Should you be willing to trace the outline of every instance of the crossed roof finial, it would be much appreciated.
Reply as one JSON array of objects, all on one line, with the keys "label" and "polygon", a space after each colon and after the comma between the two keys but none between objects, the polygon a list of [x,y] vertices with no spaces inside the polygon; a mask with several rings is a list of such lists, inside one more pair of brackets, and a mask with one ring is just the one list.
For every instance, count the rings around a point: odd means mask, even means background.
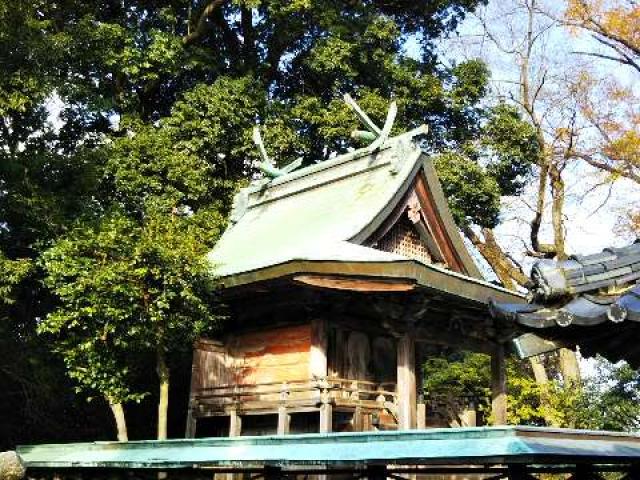
[{"label": "crossed roof finial", "polygon": [[392,101],[389,107],[384,125],[381,130],[365,112],[364,112],[353,98],[348,93],[344,95],[344,100],[349,107],[354,111],[367,129],[366,131],[360,130],[352,131],[351,137],[373,142],[367,147],[371,153],[378,150],[385,142],[389,136],[397,114],[397,105],[395,101]]},{"label": "crossed roof finial", "polygon": [[[364,112],[353,98],[348,94],[344,94],[344,100],[347,104],[356,114],[368,130],[357,130],[353,131],[351,137],[371,142],[367,149],[372,153],[378,150],[385,142],[388,138],[394,123],[397,113],[397,105],[395,101],[391,101],[387,114],[385,122],[381,130],[365,112]],[[270,180],[284,175],[291,172],[299,167],[302,163],[303,159],[300,157],[284,167],[280,168],[276,167],[268,155],[261,135],[259,126],[255,125],[253,131],[253,140],[258,148],[262,160],[257,166]]]}]

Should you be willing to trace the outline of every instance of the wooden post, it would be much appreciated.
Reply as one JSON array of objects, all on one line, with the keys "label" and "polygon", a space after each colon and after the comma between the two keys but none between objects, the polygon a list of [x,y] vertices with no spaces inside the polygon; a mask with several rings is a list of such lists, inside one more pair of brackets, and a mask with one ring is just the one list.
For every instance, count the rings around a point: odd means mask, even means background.
[{"label": "wooden post", "polygon": [[196,428],[197,422],[196,418],[194,414],[194,405],[192,404],[193,400],[190,400],[187,415],[185,434],[185,438],[195,438],[196,434]]},{"label": "wooden post", "polygon": [[425,360],[424,347],[420,344],[416,344],[416,369],[417,395],[416,420],[416,429],[426,429],[426,405],[424,397],[424,366]]},{"label": "wooden post", "polygon": [[416,377],[415,366],[416,362],[414,338],[410,334],[405,334],[398,340],[397,347],[397,384],[398,406],[398,429],[403,430],[414,429],[416,425]]},{"label": "wooden post", "polygon": [[357,406],[356,405],[353,415],[353,430],[356,432],[360,432],[364,431],[363,426],[363,415],[361,407]]},{"label": "wooden post", "polygon": [[505,355],[504,344],[498,344],[491,356],[492,394],[492,411],[495,425],[506,425],[507,420],[506,376]]},{"label": "wooden post", "polygon": [[197,394],[199,389],[202,388],[202,381],[200,369],[200,365],[202,362],[202,354],[199,349],[199,343],[197,340],[193,345],[191,375],[189,399],[186,425],[185,430],[185,438],[195,438],[197,421],[194,414],[194,411],[197,407]]},{"label": "wooden post", "polygon": [[315,319],[311,321],[311,337],[310,358],[310,362],[309,366],[311,379],[315,377],[321,379],[326,378],[328,371],[327,353],[328,345],[328,328],[327,321],[323,319]]},{"label": "wooden post", "polygon": [[328,342],[328,325],[326,320],[322,319],[314,319],[311,323],[310,375],[313,378],[320,379],[321,383],[320,390],[320,396],[319,429],[320,433],[330,433],[332,430],[332,407],[329,390],[327,382],[328,366],[327,356]]},{"label": "wooden post", "polygon": [[332,433],[332,404],[328,402],[323,402],[320,407],[320,433]]},{"label": "wooden post", "polygon": [[290,426],[290,416],[287,412],[286,406],[280,406],[278,409],[278,414],[277,435],[285,435],[289,434]]},{"label": "wooden post", "polygon": [[241,426],[242,420],[240,415],[238,415],[237,411],[238,410],[234,409],[230,411],[230,417],[229,436],[232,437],[241,436]]},{"label": "wooden post", "polygon": [[418,402],[417,406],[416,425],[417,429],[426,429],[426,405],[423,398],[420,399],[422,400]]},{"label": "wooden post", "polygon": [[368,431],[372,431],[373,429],[373,423],[372,414],[370,413],[365,413],[367,414],[363,414],[362,431],[366,432]]}]

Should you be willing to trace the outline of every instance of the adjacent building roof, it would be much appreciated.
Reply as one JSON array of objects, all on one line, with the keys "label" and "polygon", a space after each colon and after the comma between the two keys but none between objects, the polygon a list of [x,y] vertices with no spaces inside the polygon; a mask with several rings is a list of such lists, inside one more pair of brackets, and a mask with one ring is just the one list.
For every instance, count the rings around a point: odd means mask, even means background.
[{"label": "adjacent building roof", "polygon": [[640,365],[640,345],[637,340],[640,329],[640,243],[621,248],[608,248],[597,254],[584,256],[576,255],[565,261],[540,261],[532,269],[530,289],[530,303],[525,305],[495,303],[492,307],[494,315],[510,319],[529,329],[541,331],[542,336],[580,346],[582,354],[589,355],[599,353],[613,361],[624,359],[636,366]]},{"label": "adjacent building roof", "polygon": [[268,466],[296,470],[306,467],[319,466],[338,468],[361,468],[371,465],[475,465],[480,466],[516,464],[556,465],[577,464],[628,464],[640,461],[640,436],[621,433],[526,427],[475,427],[467,428],[333,434],[189,439],[158,441],[100,442],[72,444],[23,446],[17,450],[28,471],[66,469],[74,470],[115,468],[122,469],[211,469],[229,467],[248,470]]},{"label": "adjacent building roof", "polygon": [[[420,148],[418,142],[424,130],[419,129],[388,139],[376,152],[366,147],[272,179],[255,182],[236,196],[229,227],[210,254],[209,259],[224,286],[231,287],[289,276],[309,273],[407,279],[417,284],[463,295],[468,284],[475,300],[485,304],[492,295],[507,301],[519,301],[518,296],[485,281],[468,252],[454,223],[430,158]],[[414,219],[415,235],[421,239],[427,260],[398,251],[381,248],[377,244],[411,207],[419,220]]]}]

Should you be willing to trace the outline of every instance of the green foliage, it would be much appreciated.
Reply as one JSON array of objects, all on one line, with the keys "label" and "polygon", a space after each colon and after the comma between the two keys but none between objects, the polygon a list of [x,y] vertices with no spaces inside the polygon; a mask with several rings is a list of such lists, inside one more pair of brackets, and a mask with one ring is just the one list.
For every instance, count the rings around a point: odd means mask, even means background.
[{"label": "green foliage", "polygon": [[[501,196],[520,194],[540,154],[540,149],[533,126],[522,119],[518,112],[512,107],[502,103],[482,113],[482,124],[477,132],[477,140],[465,142],[456,150],[445,151],[435,157],[435,164],[453,215],[458,224],[474,224],[485,227],[494,227],[499,223],[500,201]],[[483,81],[474,84],[470,81],[464,86],[456,86],[453,90],[453,94],[465,99],[477,101],[484,93]],[[487,76],[486,67],[476,62],[469,62],[468,66],[457,66],[461,78],[472,77],[482,78]]]},{"label": "green foliage", "polygon": [[147,216],[142,225],[115,211],[94,222],[83,222],[44,254],[43,263],[47,272],[46,283],[61,300],[60,306],[46,317],[39,327],[40,332],[55,335],[58,350],[63,356],[69,372],[82,389],[105,396],[112,402],[139,401],[146,392],[136,392],[132,384],[129,366],[134,353],[155,352],[159,345],[166,351],[189,346],[197,334],[212,327],[219,317],[212,307],[214,287],[204,257],[208,244],[202,237],[211,229],[203,229],[189,217],[171,216],[153,213]]},{"label": "green foliage", "polygon": [[525,182],[531,173],[532,166],[538,163],[541,153],[541,148],[537,138],[536,130],[530,123],[523,121],[517,110],[512,106],[501,103],[492,109],[487,123],[484,129],[485,135],[482,141],[484,146],[489,149],[492,158],[487,167],[487,172],[498,182],[502,195],[520,195]]},{"label": "green foliage", "polygon": [[450,152],[435,157],[435,165],[452,213],[457,224],[473,223],[485,226],[495,226],[498,222],[498,217],[500,209],[500,189],[497,181],[477,162],[462,154]]},{"label": "green foliage", "polygon": [[0,306],[14,303],[15,299],[14,288],[32,271],[32,263],[25,259],[12,261],[7,259],[0,251],[0,272],[2,272],[2,276],[0,278]]},{"label": "green foliage", "polygon": [[464,352],[458,352],[454,354],[428,358],[423,366],[424,376],[424,388],[425,394],[437,394],[446,391],[454,397],[472,396],[485,400],[490,394],[490,358],[484,354]]},{"label": "green foliage", "polygon": [[640,427],[640,373],[624,363],[613,365],[601,358],[597,358],[595,373],[589,380],[585,388],[576,421],[576,425],[581,428],[610,430],[617,431],[637,431]]},{"label": "green foliage", "polygon": [[[613,365],[602,359],[598,359],[596,374],[584,379],[582,386],[566,386],[553,377],[547,384],[537,384],[527,362],[510,357],[507,362],[508,423],[515,425],[529,425],[625,431],[636,431],[640,425],[640,374],[625,364]],[[427,395],[447,394],[452,397],[475,397],[479,406],[491,423],[490,384],[490,356],[478,353],[459,352],[428,359],[424,366],[424,390]]]}]

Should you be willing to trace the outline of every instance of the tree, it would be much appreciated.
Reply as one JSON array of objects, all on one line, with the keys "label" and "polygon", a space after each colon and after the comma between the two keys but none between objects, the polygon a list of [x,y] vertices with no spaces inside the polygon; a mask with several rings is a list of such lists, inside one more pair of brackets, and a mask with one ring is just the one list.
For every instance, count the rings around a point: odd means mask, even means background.
[{"label": "tree", "polygon": [[640,29],[640,7],[634,1],[622,0],[608,3],[590,0],[568,0],[563,20],[567,26],[584,30],[590,33],[595,40],[605,49],[607,53],[593,52],[581,52],[581,54],[587,55],[628,66],[640,73],[640,39],[637,34]]},{"label": "tree", "polygon": [[128,401],[140,401],[146,392],[137,391],[130,372],[134,352],[154,352],[160,387],[158,422],[158,438],[163,439],[167,437],[167,417],[170,376],[167,354],[176,348],[188,346],[199,333],[211,328],[216,319],[216,311],[213,307],[211,278],[204,257],[208,244],[199,237],[204,231],[193,218],[160,215],[150,216],[141,226],[120,212],[115,211],[100,219],[95,224],[85,223],[73,230],[45,253],[43,260],[48,273],[47,284],[61,298],[61,306],[52,312],[40,326],[42,332],[56,334],[58,350],[63,356],[71,377],[77,381],[81,389],[104,396],[111,407],[116,421],[119,440],[127,440],[123,404]]}]

